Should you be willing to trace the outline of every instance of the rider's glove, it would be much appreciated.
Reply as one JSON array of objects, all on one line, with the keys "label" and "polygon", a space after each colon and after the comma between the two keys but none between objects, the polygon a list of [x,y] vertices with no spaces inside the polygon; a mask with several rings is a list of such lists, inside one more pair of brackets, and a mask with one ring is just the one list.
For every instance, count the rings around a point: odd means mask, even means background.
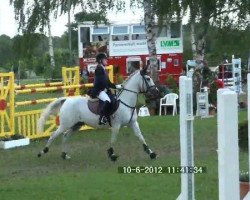
[{"label": "rider's glove", "polygon": [[117,86],[116,84],[116,89],[122,89],[124,87],[120,84],[118,84]]}]

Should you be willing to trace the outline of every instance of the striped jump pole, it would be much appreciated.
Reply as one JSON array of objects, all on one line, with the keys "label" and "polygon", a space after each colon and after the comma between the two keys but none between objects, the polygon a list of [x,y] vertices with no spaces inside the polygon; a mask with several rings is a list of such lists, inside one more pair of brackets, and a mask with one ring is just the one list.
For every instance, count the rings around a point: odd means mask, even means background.
[{"label": "striped jump pole", "polygon": [[72,85],[62,86],[53,87],[43,88],[34,88],[30,89],[16,90],[15,93],[18,94],[22,94],[33,93],[40,92],[57,91],[67,89],[84,88],[91,87],[94,85],[91,83],[87,83],[89,84]]},{"label": "striped jump pole", "polygon": [[219,187],[219,200],[240,200],[239,179],[239,158],[238,135],[238,105],[237,96],[236,92],[228,89],[219,89],[217,92],[217,105],[218,111],[217,115],[218,137],[218,165]]},{"label": "striped jump pole", "polygon": [[[192,78],[187,77],[185,76],[181,76],[179,80],[180,84],[180,144],[181,150],[180,148],[181,156],[181,167],[192,167],[194,166],[193,143],[193,119],[194,121],[193,112],[193,89]],[[182,173],[181,176],[181,193],[178,197],[177,200],[193,200],[195,199],[194,188],[194,174],[192,173]]]},{"label": "striped jump pole", "polygon": [[44,103],[49,103],[56,100],[58,98],[48,98],[44,99],[40,99],[34,100],[25,101],[15,102],[15,106],[19,106],[34,105]]},{"label": "striped jump pole", "polygon": [[20,90],[32,88],[47,87],[59,86],[63,86],[65,84],[62,82],[47,82],[45,83],[33,84],[19,85],[15,86],[15,90]]}]

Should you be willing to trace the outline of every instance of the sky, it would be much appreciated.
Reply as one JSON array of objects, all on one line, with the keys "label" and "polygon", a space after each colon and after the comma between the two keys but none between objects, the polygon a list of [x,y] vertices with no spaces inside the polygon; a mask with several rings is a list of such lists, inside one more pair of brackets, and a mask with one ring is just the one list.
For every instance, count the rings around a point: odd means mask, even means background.
[{"label": "sky", "polygon": [[[13,6],[9,6],[9,0],[0,0],[0,35],[5,34],[11,37],[12,37],[18,34],[18,23],[15,21],[14,16],[14,11]],[[127,3],[127,8],[125,12],[115,13],[117,12],[108,12],[108,16],[107,16],[110,21],[127,21],[125,22],[132,21],[139,21],[142,19],[143,15],[143,11],[141,10],[136,10],[136,12],[132,12],[130,8],[129,10],[129,6]],[[60,16],[56,19],[51,19],[52,36],[61,36],[67,29],[66,25],[68,20],[67,19],[67,15],[62,15],[64,16]],[[74,11],[76,13],[81,10],[79,9]],[[71,16],[73,22],[73,12]]]}]

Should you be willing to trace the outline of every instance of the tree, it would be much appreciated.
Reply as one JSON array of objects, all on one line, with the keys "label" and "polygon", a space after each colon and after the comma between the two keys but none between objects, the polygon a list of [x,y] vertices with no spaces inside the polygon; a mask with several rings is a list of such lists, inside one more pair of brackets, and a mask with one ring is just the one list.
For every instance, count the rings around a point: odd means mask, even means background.
[{"label": "tree", "polygon": [[45,35],[36,33],[30,34],[24,33],[26,34],[15,36],[12,40],[13,45],[12,46],[12,50],[14,55],[14,59],[11,61],[13,65],[15,73],[16,71],[17,73],[19,67],[21,66],[21,71],[23,75],[25,70],[40,72],[40,68],[42,67],[41,57],[43,56],[44,52],[48,50],[44,44],[47,43],[48,40]]},{"label": "tree", "polygon": [[27,0],[10,0],[10,2],[14,7],[16,19],[18,20],[19,24],[19,28],[23,32],[30,33],[34,33],[37,28],[40,28],[40,31],[43,31],[45,26],[48,26],[49,42],[49,49],[51,60],[51,65],[52,71],[55,67],[55,63],[54,59],[53,46],[52,36],[50,26],[50,15],[52,14],[56,17],[60,8],[60,14],[68,13],[68,30],[69,38],[68,42],[69,46],[69,63],[72,64],[71,38],[70,17],[70,10],[78,5],[80,5],[84,8],[96,9],[96,6],[98,6],[100,10],[106,11],[108,5],[110,6],[115,5],[110,1],[106,0],[102,1],[95,1],[87,0],[83,1],[77,0],[36,0],[31,2]]},{"label": "tree", "polygon": [[34,32],[38,27],[42,32],[48,24],[48,19],[51,13],[55,18],[59,15],[68,13],[72,9],[73,9],[77,6],[81,6],[83,10],[92,10],[101,11],[105,14],[107,10],[114,7],[118,7],[122,4],[123,0],[118,0],[114,1],[108,0],[78,0],[37,0],[30,2],[30,0],[10,0],[10,4],[14,6],[15,16],[19,23],[19,29],[26,32]]},{"label": "tree", "polygon": [[11,67],[6,65],[13,65],[9,62],[14,59],[14,56],[12,48],[13,44],[13,42],[9,36],[5,35],[1,35],[0,38],[0,67],[6,68]]},{"label": "tree", "polygon": [[157,23],[160,28],[160,31],[163,26],[171,25],[170,24],[173,19],[179,21],[180,21],[181,17],[181,11],[179,1],[169,0],[157,0],[159,1],[151,0],[142,0],[144,1],[131,0],[131,6],[142,6],[144,10],[144,20],[146,32],[148,49],[149,53],[150,67],[151,76],[154,81],[158,81],[157,57],[156,46],[155,42],[158,33],[155,31],[154,27]]},{"label": "tree", "polygon": [[[10,3],[14,5],[14,7],[16,18],[19,22],[19,29],[22,29],[22,32],[27,34],[34,33],[37,28],[40,27],[41,32],[44,28],[44,26],[48,26],[49,44],[49,51],[51,63],[51,70],[53,71],[55,67],[54,55],[53,42],[51,30],[50,20],[50,16],[52,8],[55,8],[56,4],[55,5],[56,1],[51,1],[47,0],[41,1],[35,1],[31,3],[27,1],[23,0],[22,1],[18,0],[10,0]],[[26,14],[28,14],[28,19],[26,19]]]},{"label": "tree", "polygon": [[[236,14],[242,28],[244,20],[249,19],[250,5],[248,0],[239,1],[235,0],[184,0],[180,1],[172,0],[130,0],[131,6],[138,6],[144,8],[144,19],[148,43],[148,47],[150,59],[151,73],[154,80],[157,80],[156,59],[156,51],[155,44],[156,34],[153,30],[153,26],[157,23],[162,26],[170,24],[171,20],[174,19],[180,21],[189,8],[190,10],[190,21],[192,33],[192,42],[194,55],[195,59],[203,61],[205,53],[207,31],[211,23],[219,27],[225,26],[227,24],[234,24],[233,19],[229,19],[229,13]],[[27,4],[28,0],[9,0],[14,5],[16,16],[19,21],[20,28],[29,31],[35,31],[37,27],[43,28],[48,22],[48,17],[51,12],[56,17],[59,11],[61,13],[66,13],[80,4],[85,12],[87,9],[101,11],[105,15],[108,9],[117,9],[119,12],[125,8],[125,0],[101,0],[97,1],[87,0],[84,1],[80,0],[37,0],[33,3]],[[198,30],[196,24],[199,21],[201,29]],[[26,20],[26,15],[28,12],[28,17]]]},{"label": "tree", "polygon": [[48,17],[48,27],[49,43],[49,49],[50,61],[52,72],[55,68],[55,64],[54,55],[54,49],[52,36],[51,29],[50,20]]},{"label": "tree", "polygon": [[150,66],[151,76],[155,83],[158,79],[157,61],[156,46],[155,42],[156,40],[156,34],[153,30],[153,29],[155,22],[154,17],[155,12],[154,11],[154,7],[152,3],[152,0],[143,0],[144,14],[144,20],[147,38],[147,43],[148,47],[149,55]]},{"label": "tree", "polygon": [[106,16],[106,13],[105,13],[101,11],[93,11],[95,12],[91,11],[89,12],[85,11],[81,11],[81,12],[75,14],[74,16],[76,23],[73,23],[72,26],[76,28],[77,28],[77,23],[83,22],[86,21],[90,21],[94,22],[95,26],[96,25],[100,23],[106,23],[104,24],[108,23],[108,20]]},{"label": "tree", "polygon": [[[106,14],[107,10],[115,8],[120,12],[125,6],[125,0],[114,0],[116,1],[108,0],[97,1],[87,0],[83,1],[77,0],[55,0],[51,1],[47,0],[37,0],[32,3],[27,4],[27,0],[9,0],[14,5],[16,16],[19,21],[20,28],[29,31],[35,31],[37,27],[41,27],[41,31],[48,22],[48,17],[51,12],[57,15],[58,10],[60,9],[61,13],[67,13],[70,9],[76,7],[74,6],[81,5],[86,11],[88,7],[91,10],[99,10],[105,14]],[[162,5],[166,5],[166,1],[162,0],[157,1],[153,0],[142,0],[144,1],[136,0],[130,0],[131,5],[140,5],[144,7],[144,11],[145,13],[144,18],[147,35],[149,54],[150,59],[151,73],[154,81],[158,80],[157,69],[157,62],[155,42],[156,37],[156,33],[153,32],[153,27],[155,23],[155,17],[158,10],[161,15],[162,11]],[[179,5],[172,0],[168,0],[167,3],[172,3],[169,5]],[[170,12],[173,13],[170,9],[167,9],[170,17]],[[25,13],[29,13],[27,20]],[[24,5],[31,5],[27,7]]]},{"label": "tree", "polygon": [[189,18],[191,33],[191,42],[193,54],[193,59],[200,61],[204,61],[205,55],[205,51],[207,43],[207,39],[206,39],[208,31],[210,25],[216,26],[220,28],[227,26],[238,26],[238,28],[247,27],[246,23],[249,18],[250,10],[250,2],[246,0],[242,1],[232,0],[183,0],[182,3],[183,11],[187,11],[189,8],[190,14]]}]

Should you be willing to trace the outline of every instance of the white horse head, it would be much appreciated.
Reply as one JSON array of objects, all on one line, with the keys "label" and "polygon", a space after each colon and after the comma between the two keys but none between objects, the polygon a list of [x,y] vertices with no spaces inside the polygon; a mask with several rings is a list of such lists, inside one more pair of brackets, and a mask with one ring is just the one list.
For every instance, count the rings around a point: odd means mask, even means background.
[{"label": "white horse head", "polygon": [[[116,140],[116,138],[120,128],[125,125],[129,125],[133,129],[135,134],[143,144],[144,151],[149,154],[151,159],[156,158],[156,154],[149,149],[141,132],[138,124],[137,119],[136,104],[139,93],[144,93],[151,92],[157,94],[159,93],[153,81],[146,73],[146,69],[136,71],[126,79],[123,84],[123,88],[119,91],[118,96],[119,106],[115,113],[111,116],[112,130],[111,142],[111,146],[108,150],[108,155],[111,160],[115,161],[117,158],[112,147]],[[70,98],[64,97],[66,98],[60,98],[49,104],[42,114],[40,118],[38,123],[39,127],[43,127],[45,122],[49,117],[51,115],[56,113],[56,111],[60,109],[59,115],[60,119],[60,124],[57,130],[52,134],[47,143],[45,148],[38,154],[39,158],[44,153],[48,152],[49,147],[54,139],[60,134],[64,133],[63,147],[62,158],[68,158],[67,151],[65,144],[67,139],[72,132],[78,130],[84,124],[88,125],[92,127],[101,128],[111,128],[107,125],[103,126],[98,124],[99,116],[91,112],[88,107],[88,98],[84,97],[76,97]]]},{"label": "white horse head", "polygon": [[138,93],[150,93],[155,96],[159,95],[159,92],[153,81],[150,76],[147,75],[147,68],[143,68],[145,69],[135,71],[134,73],[129,76],[127,80],[125,80],[122,84],[125,89],[125,90],[128,89],[135,91],[138,95]]}]

